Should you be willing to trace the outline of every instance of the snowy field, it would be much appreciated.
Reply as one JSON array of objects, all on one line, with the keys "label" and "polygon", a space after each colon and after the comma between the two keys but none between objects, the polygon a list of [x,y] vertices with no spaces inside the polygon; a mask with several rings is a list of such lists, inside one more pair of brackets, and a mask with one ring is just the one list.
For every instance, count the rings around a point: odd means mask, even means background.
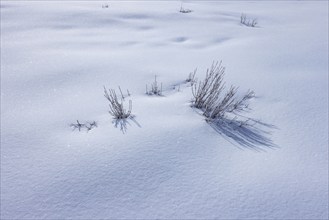
[{"label": "snowy field", "polygon": [[[1,219],[120,219],[312,219],[328,219],[328,1],[265,1],[184,1],[182,7],[193,11],[189,13],[180,13],[181,1],[117,1],[103,2],[1,1]],[[184,82],[191,71],[198,67],[197,78],[203,79],[207,69],[214,60],[222,60],[227,84],[239,85],[239,94],[251,89],[256,93],[249,106],[254,110],[244,115],[263,122],[257,124],[257,129],[250,128],[212,127],[191,105],[192,94],[190,86]],[[103,86],[116,89],[120,86],[125,94],[129,88],[134,120],[127,120],[125,133],[114,126],[112,117],[108,112],[108,102],[104,97]],[[145,95],[145,86],[152,84],[155,74],[163,86],[163,97]],[[84,129],[80,131],[69,126],[77,121],[96,121],[98,126],[88,132]],[[241,13],[258,20],[256,28],[240,24]]]}]

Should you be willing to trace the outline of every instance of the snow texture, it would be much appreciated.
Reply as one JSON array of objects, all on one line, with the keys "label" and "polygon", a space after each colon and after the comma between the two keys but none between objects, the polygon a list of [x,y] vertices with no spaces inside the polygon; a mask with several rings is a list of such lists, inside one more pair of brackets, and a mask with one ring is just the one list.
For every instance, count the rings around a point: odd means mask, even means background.
[{"label": "snow texture", "polygon": [[[175,1],[82,1],[1,1],[1,219],[116,219],[120,218],[129,219],[246,219],[328,219],[328,1],[185,1],[182,6],[191,13],[180,13],[181,2]],[[213,60],[222,60],[226,70],[225,81],[238,87],[241,93],[251,89],[258,95],[251,102],[252,111],[247,116],[263,121],[256,127],[237,128],[234,123],[210,126],[199,113],[190,107],[191,89],[184,81],[197,66],[197,78],[202,79]],[[125,95],[128,88],[131,95],[124,101],[132,100],[132,114],[136,117],[119,122],[116,129],[108,112],[108,103],[103,94],[103,86],[116,89],[120,86]],[[155,74],[159,83],[163,82],[163,96],[145,96],[145,85],[153,82]],[[77,120],[82,123],[96,121],[98,126],[89,131],[73,129],[69,126]],[[254,28],[239,24],[242,12],[251,18],[257,18],[258,24]]]}]

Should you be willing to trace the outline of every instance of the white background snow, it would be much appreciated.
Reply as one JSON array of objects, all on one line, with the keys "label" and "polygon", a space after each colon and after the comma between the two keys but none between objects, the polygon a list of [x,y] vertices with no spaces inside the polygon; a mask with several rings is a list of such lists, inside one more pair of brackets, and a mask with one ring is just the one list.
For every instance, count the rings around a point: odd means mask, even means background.
[{"label": "white background snow", "polygon": [[[69,218],[78,219],[121,218],[130,219],[145,218],[208,219],[214,218],[299,219],[328,219],[328,1],[210,1],[192,1],[183,3],[183,8],[192,9],[192,13],[179,13],[181,1],[117,1],[103,2],[1,1],[1,219],[58,219]],[[226,70],[225,81],[238,87],[241,93],[250,88],[258,95],[251,102],[252,111],[246,115],[273,126],[262,126],[267,133],[257,133],[255,138],[237,133],[230,136],[216,131],[196,112],[190,107],[191,89],[185,84],[173,90],[173,85],[182,83],[191,71],[198,67],[197,78],[202,79],[213,60],[222,60]],[[112,124],[112,119],[108,112],[108,104],[103,95],[103,86],[117,89],[119,84],[123,90],[130,89],[136,123],[130,120],[125,135]],[[145,96],[145,86],[153,81],[154,75],[163,83],[164,97]],[[98,127],[90,131],[73,131],[68,125],[77,121],[98,121]],[[258,27],[252,28],[239,24],[241,12],[258,20]]]}]

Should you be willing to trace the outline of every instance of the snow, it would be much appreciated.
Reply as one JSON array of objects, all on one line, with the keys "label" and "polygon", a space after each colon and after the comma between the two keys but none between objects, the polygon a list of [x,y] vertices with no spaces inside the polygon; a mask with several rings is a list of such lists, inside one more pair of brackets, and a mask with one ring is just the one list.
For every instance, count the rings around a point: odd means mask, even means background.
[{"label": "snow", "polygon": [[[183,9],[192,9],[192,13],[179,13],[181,1],[141,1],[81,2],[1,1],[1,219],[119,219],[162,219],[166,218],[185,219],[328,219],[328,1],[183,1]],[[191,89],[184,81],[190,72],[197,68],[197,78],[202,79],[213,60],[222,60],[226,70],[225,81],[238,87],[241,93],[251,88],[258,96],[251,101],[252,111],[246,115],[272,126],[259,126],[264,132],[247,129],[234,131],[220,127],[216,129],[210,126],[198,112],[190,107]],[[114,127],[103,92],[103,87],[130,90],[135,122],[129,119],[125,133]],[[164,97],[145,96],[145,85],[153,83],[154,75],[163,83]],[[98,127],[88,132],[73,130],[68,126],[76,121],[97,121]],[[258,28],[245,27],[239,23],[241,13],[258,20]]]}]

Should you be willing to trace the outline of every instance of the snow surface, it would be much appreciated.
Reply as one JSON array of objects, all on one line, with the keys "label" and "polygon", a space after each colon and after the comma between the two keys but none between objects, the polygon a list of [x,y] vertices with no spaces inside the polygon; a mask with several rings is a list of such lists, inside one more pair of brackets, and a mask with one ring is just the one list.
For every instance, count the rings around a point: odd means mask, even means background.
[{"label": "snow surface", "polygon": [[[1,219],[53,219],[146,218],[207,219],[215,218],[298,219],[328,219],[328,1],[268,1],[264,2],[226,1],[192,1],[183,3],[184,9],[191,9],[193,13],[179,13],[180,1],[158,1],[62,2],[1,1]],[[246,116],[259,119],[266,124],[260,130],[220,128],[215,129],[205,122],[204,118],[190,107],[191,90],[184,82],[190,72],[198,68],[197,76],[200,80],[213,60],[222,60],[225,67],[227,83],[239,86],[240,93],[252,88],[258,96],[250,102],[253,110]],[[134,121],[129,119],[125,135],[113,125],[106,100],[103,96],[103,86],[116,89],[118,85],[132,93]],[[152,83],[155,74],[164,85],[164,97],[145,96],[145,85]],[[96,120],[99,126],[91,131],[73,131],[68,125],[78,120],[82,122]],[[241,12],[258,19],[259,27],[251,28],[239,24]]]}]

